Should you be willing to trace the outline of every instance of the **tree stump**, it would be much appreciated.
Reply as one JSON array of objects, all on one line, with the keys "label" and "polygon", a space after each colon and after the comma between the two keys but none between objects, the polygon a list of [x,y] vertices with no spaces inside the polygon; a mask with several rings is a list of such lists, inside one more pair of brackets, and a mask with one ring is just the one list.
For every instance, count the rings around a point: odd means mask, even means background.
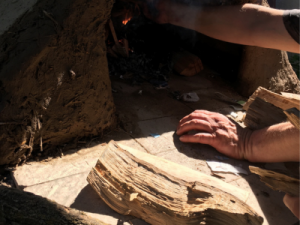
[{"label": "tree stump", "polygon": [[0,154],[0,165],[12,164],[12,165],[24,163],[34,149],[41,151],[54,148],[73,140],[77,140],[84,136],[93,136],[100,135],[116,124],[115,109],[112,96],[106,56],[105,33],[104,27],[110,15],[113,0],[77,0],[55,1],[39,0],[30,12],[26,12],[7,32],[0,37],[0,143],[1,147]]},{"label": "tree stump", "polygon": [[114,210],[124,215],[132,215],[141,218],[147,222],[154,225],[194,225],[198,224],[215,225],[255,225],[262,224],[263,219],[256,214],[248,205],[244,203],[248,196],[245,191],[215,178],[149,154],[138,151],[122,145],[118,146],[115,142],[111,141],[103,152],[95,168],[92,169],[87,179],[93,188],[103,200]]}]

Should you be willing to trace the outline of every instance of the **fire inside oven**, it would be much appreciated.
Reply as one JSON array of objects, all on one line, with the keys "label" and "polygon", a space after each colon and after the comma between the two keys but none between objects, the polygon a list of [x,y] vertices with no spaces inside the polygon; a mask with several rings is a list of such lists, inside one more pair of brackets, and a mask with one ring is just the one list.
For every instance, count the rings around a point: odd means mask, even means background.
[{"label": "fire inside oven", "polygon": [[106,27],[106,40],[108,57],[108,61],[110,76],[129,80],[133,85],[148,82],[152,84],[159,89],[168,87],[168,78],[171,73],[186,76],[192,76],[201,73],[205,67],[212,69],[223,76],[226,80],[234,81],[237,75],[239,67],[242,51],[242,46],[228,43],[216,40],[191,30],[169,24],[158,24],[146,17],[143,12],[147,6],[134,2],[122,0],[117,0],[112,10],[111,17]]}]

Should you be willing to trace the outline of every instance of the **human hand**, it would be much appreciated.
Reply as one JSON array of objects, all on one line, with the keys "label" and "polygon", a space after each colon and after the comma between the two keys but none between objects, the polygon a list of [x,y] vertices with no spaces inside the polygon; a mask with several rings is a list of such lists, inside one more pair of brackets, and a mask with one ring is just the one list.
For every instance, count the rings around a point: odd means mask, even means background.
[{"label": "human hand", "polygon": [[300,219],[299,216],[299,197],[292,196],[288,194],[286,194],[283,199],[284,204],[289,208],[292,213],[299,219]]},{"label": "human hand", "polygon": [[[180,120],[179,124],[177,128],[177,135],[181,136],[179,141],[185,142],[206,144],[210,145],[214,148],[221,153],[233,158],[238,159],[248,159],[247,143],[251,135],[251,131],[243,128],[236,124],[230,121],[227,117],[223,115],[218,113],[201,110],[197,110]],[[191,131],[196,131],[196,134],[185,134]]]}]

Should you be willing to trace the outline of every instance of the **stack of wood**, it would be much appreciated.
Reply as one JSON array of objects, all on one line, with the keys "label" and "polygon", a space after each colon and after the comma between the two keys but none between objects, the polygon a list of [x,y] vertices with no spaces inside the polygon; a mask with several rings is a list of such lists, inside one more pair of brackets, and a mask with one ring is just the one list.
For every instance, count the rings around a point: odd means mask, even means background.
[{"label": "stack of wood", "polygon": [[244,123],[248,128],[253,129],[259,129],[273,125],[287,120],[287,118],[297,127],[299,128],[299,119],[300,99],[300,95],[296,94],[286,93],[282,92],[281,95],[273,92],[261,87],[259,87],[252,95],[242,109],[246,110],[246,115]]},{"label": "stack of wood", "polygon": [[249,193],[220,180],[158,157],[121,145],[117,145],[115,142],[111,141],[103,152],[96,165],[89,174],[87,179],[90,184],[106,204],[119,213],[125,215],[132,215],[142,219],[151,224],[158,225],[165,224],[180,225],[195,224],[218,225],[255,225],[262,224],[263,219],[252,209],[245,203],[248,197]]},{"label": "stack of wood", "polygon": [[[259,87],[253,94],[243,108],[246,112],[246,116],[244,122],[247,127],[251,129],[260,129],[282,122],[289,120],[296,128],[300,129],[299,121],[300,95],[296,94],[286,93],[277,94],[261,87]],[[256,167],[249,166],[250,171],[260,176],[262,182],[273,189],[287,193],[294,196],[299,196],[299,189],[300,185],[299,174],[299,163],[284,163],[289,170],[290,164],[296,164],[295,168],[297,172],[293,174],[293,170],[286,174],[282,172],[267,170]]]}]

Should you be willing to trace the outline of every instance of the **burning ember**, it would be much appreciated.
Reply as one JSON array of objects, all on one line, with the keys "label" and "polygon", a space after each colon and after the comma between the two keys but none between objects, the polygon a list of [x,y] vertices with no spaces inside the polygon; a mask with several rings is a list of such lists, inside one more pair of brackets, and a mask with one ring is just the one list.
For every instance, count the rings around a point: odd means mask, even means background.
[{"label": "burning ember", "polygon": [[124,25],[126,25],[131,19],[132,18],[127,18],[123,20],[122,23]]}]

